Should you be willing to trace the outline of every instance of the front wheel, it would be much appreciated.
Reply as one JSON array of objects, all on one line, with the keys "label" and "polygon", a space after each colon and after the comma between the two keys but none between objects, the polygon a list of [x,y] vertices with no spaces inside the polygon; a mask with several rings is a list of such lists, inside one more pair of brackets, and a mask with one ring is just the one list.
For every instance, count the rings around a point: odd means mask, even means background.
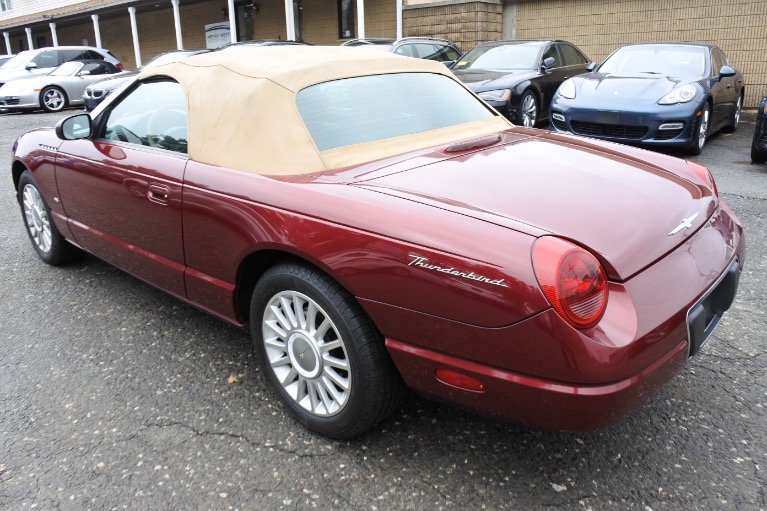
[{"label": "front wheel", "polygon": [[707,139],[709,125],[710,111],[710,107],[706,104],[700,115],[694,142],[689,151],[690,154],[695,155],[699,155],[702,151]]},{"label": "front wheel", "polygon": [[49,112],[56,112],[61,110],[66,106],[67,100],[66,95],[63,90],[53,86],[49,86],[42,90],[40,97],[40,103],[42,108]]},{"label": "front wheel", "polygon": [[535,127],[538,117],[538,108],[536,96],[534,92],[528,90],[523,95],[520,101],[519,108],[517,109],[516,124],[526,127]]},{"label": "front wheel", "polygon": [[60,233],[52,219],[50,209],[43,197],[37,184],[28,171],[24,171],[20,178],[18,190],[18,198],[24,219],[27,232],[35,250],[39,257],[48,264],[55,265],[61,265],[72,261],[81,255],[81,250],[68,242]]},{"label": "front wheel", "polygon": [[327,275],[311,267],[296,263],[283,263],[271,268],[260,279],[254,291],[251,306],[251,332],[264,372],[291,413],[304,425],[324,435],[338,439],[354,437],[364,432],[389,415],[399,406],[405,394],[405,387],[386,351],[383,340],[352,296]]}]

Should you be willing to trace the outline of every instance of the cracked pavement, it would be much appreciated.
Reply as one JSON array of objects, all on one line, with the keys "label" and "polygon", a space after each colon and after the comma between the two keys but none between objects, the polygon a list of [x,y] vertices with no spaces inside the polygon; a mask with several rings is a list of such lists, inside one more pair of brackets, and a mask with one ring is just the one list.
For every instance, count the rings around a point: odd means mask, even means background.
[{"label": "cracked pavement", "polygon": [[[637,411],[609,429],[585,434],[536,431],[413,397],[393,417],[364,437],[350,442],[331,441],[309,432],[288,416],[259,373],[248,335],[172,298],[90,256],[68,267],[52,268],[37,260],[26,235],[8,176],[0,189],[0,273],[2,284],[0,319],[0,509],[198,509],[202,510],[293,509],[381,510],[395,509],[618,510],[767,510],[767,389],[765,343],[767,328],[767,165],[750,165],[749,150],[754,121],[751,113],[734,135],[715,135],[697,161],[710,167],[721,193],[746,226],[747,258],[736,302],[702,350],[674,380]],[[15,137],[28,128],[53,124],[72,110],[57,114],[0,114],[0,151],[4,175],[10,175],[8,154]]]}]

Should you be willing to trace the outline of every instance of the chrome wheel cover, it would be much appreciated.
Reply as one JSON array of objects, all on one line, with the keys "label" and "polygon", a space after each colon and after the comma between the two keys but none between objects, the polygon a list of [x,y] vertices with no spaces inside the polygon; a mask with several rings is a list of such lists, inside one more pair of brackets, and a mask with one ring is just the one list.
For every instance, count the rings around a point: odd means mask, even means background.
[{"label": "chrome wheel cover", "polygon": [[531,94],[527,94],[522,100],[521,109],[523,125],[525,127],[534,127],[537,118],[535,97]]},{"label": "chrome wheel cover", "polygon": [[709,111],[707,107],[703,112],[701,118],[699,129],[698,142],[698,147],[702,149],[705,143],[707,135],[708,124],[709,118]]},{"label": "chrome wheel cover", "polygon": [[39,250],[45,253],[50,252],[52,244],[52,234],[50,222],[43,200],[38,191],[34,186],[27,184],[23,190],[23,199],[22,197],[23,208],[28,230],[35,244]]},{"label": "chrome wheel cover", "polygon": [[49,89],[44,92],[43,97],[43,101],[45,105],[49,109],[54,111],[62,109],[64,105],[64,99],[63,95],[60,90],[54,89]]},{"label": "chrome wheel cover", "polygon": [[262,324],[263,341],[268,362],[281,386],[295,403],[315,416],[328,417],[338,414],[348,402],[351,389],[351,368],[344,342],[332,320],[314,300],[299,292],[287,290],[274,295],[265,308]]}]

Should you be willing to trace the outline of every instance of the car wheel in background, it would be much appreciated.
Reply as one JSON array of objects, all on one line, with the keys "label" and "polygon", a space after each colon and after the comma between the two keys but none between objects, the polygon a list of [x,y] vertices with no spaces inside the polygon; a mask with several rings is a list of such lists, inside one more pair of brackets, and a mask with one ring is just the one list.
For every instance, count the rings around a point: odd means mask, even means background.
[{"label": "car wheel in background", "polygon": [[264,372],[289,410],[302,424],[324,435],[335,438],[349,438],[361,434],[392,413],[400,404],[406,392],[404,385],[386,351],[382,338],[353,297],[329,276],[311,267],[294,263],[283,263],[269,269],[259,280],[254,291],[250,310],[251,330]]},{"label": "car wheel in background", "polygon": [[751,161],[754,163],[763,163],[767,162],[767,151],[761,150],[757,145],[759,138],[760,132],[757,128],[754,133],[751,149]]},{"label": "car wheel in background", "polygon": [[742,108],[742,94],[738,98],[733,116],[733,117],[730,123],[723,131],[728,132],[726,133],[731,133],[736,131],[738,127]]},{"label": "car wheel in background", "polygon": [[710,108],[707,103],[699,117],[697,129],[693,144],[689,152],[693,155],[697,155],[701,154],[707,138],[710,115]]},{"label": "car wheel in background", "polygon": [[50,86],[43,89],[40,96],[40,104],[42,108],[49,112],[56,112],[61,110],[66,106],[67,98],[63,90],[53,86]]},{"label": "car wheel in background", "polygon": [[45,262],[52,265],[60,265],[74,260],[82,254],[81,250],[68,242],[60,233],[52,219],[50,210],[41,193],[38,186],[28,171],[24,171],[20,178],[18,190],[18,198],[24,219],[27,232],[35,250],[40,258]]},{"label": "car wheel in background", "polygon": [[538,119],[538,108],[536,96],[534,92],[528,89],[521,98],[515,121],[516,124],[526,127],[535,127]]}]

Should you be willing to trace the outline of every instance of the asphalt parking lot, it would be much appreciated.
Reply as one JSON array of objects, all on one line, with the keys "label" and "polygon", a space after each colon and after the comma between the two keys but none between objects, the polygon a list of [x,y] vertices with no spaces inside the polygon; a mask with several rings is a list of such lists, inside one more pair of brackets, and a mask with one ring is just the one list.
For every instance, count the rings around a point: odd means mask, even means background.
[{"label": "asphalt parking lot", "polygon": [[309,432],[289,418],[260,375],[248,335],[170,297],[92,257],[59,269],[39,262],[25,233],[10,177],[9,154],[14,139],[26,129],[52,124],[73,110],[56,114],[0,114],[0,168],[5,176],[0,193],[0,509],[164,509],[235,510],[270,509],[371,510],[414,509],[601,510],[767,510],[767,355],[767,165],[752,165],[748,157],[754,116],[746,114],[737,133],[712,137],[702,155],[692,159],[711,168],[721,195],[746,225],[747,259],[736,302],[705,347],[674,380],[635,413],[606,430],[583,434],[536,431],[413,397],[388,421],[363,438],[346,442],[332,441]]}]

